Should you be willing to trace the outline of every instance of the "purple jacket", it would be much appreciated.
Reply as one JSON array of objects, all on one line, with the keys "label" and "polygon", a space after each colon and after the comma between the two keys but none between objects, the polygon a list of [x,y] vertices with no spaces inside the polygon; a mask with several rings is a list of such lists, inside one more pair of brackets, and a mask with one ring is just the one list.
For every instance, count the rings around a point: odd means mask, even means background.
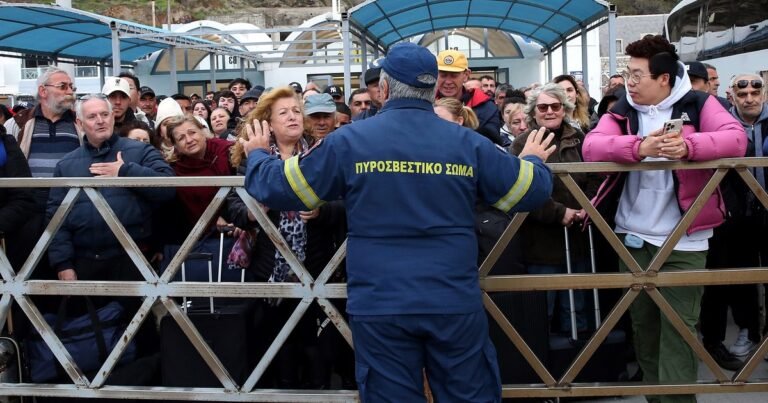
[{"label": "purple jacket", "polygon": [[[673,107],[673,119],[686,112],[690,120],[684,122],[682,134],[688,149],[687,161],[707,161],[722,158],[745,156],[747,144],[747,138],[741,125],[719,103],[713,96],[705,96],[702,92],[691,91],[680,99]],[[637,136],[638,118],[637,112],[623,97],[612,109],[601,118],[597,126],[586,136],[583,147],[584,161],[595,162],[637,163],[641,161],[639,150],[642,139]],[[687,211],[715,171],[711,169],[674,170],[677,193],[677,199],[681,212]],[[687,230],[688,234],[698,231],[718,227],[725,219],[725,205],[719,189],[709,199],[702,210]],[[615,173],[609,175],[598,191],[592,202],[595,206],[603,202],[609,197],[619,198],[623,184],[624,175]],[[697,119],[699,132],[694,126]]]}]

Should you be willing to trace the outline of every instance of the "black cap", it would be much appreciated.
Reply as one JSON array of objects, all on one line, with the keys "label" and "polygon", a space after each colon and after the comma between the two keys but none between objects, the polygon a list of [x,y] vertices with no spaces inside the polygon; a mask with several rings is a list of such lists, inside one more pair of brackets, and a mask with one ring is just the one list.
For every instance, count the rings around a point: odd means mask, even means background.
[{"label": "black cap", "polygon": [[343,97],[343,91],[340,86],[332,85],[330,86],[329,86],[325,89],[324,93],[328,94],[335,98],[338,97]]},{"label": "black cap", "polygon": [[34,108],[35,104],[31,101],[20,101],[15,104],[12,109],[13,113],[17,113],[22,110]]},{"label": "black cap", "polygon": [[297,82],[292,82],[288,85],[293,88],[296,93],[301,94],[303,91],[301,84]]},{"label": "black cap", "polygon": [[141,88],[140,86],[140,96],[142,96],[150,94],[154,97],[156,96],[155,93],[150,87],[146,86],[142,86]]},{"label": "black cap", "polygon": [[708,72],[705,66],[700,62],[694,61],[685,63],[687,72],[689,77],[701,78],[708,81]]},{"label": "black cap", "polygon": [[338,102],[340,103],[336,103],[336,111],[340,113],[348,115],[351,117],[351,111],[349,107],[344,103]]},{"label": "black cap", "polygon": [[365,84],[367,85],[373,82],[377,82],[379,81],[381,68],[374,68],[366,70],[364,77]]},{"label": "black cap", "polygon": [[245,101],[246,100],[251,99],[258,100],[262,94],[263,92],[263,86],[260,90],[258,86],[249,90],[241,97],[240,102],[241,103]]}]

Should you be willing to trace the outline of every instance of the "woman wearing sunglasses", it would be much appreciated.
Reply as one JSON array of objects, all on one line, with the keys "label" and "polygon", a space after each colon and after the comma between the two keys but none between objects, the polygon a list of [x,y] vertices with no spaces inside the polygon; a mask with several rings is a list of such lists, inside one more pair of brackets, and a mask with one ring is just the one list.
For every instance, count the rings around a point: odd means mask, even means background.
[{"label": "woman wearing sunglasses", "polygon": [[[560,180],[554,180],[551,198],[544,206],[532,212],[523,224],[523,260],[529,273],[540,274],[566,273],[566,263],[564,227],[568,229],[569,242],[573,272],[587,272],[588,242],[584,233],[575,224],[585,219],[585,212]],[[558,148],[545,162],[549,163],[572,162],[582,162],[581,146],[585,135],[566,121],[566,116],[574,110],[575,106],[568,98],[564,89],[558,84],[550,83],[534,90],[529,96],[524,111],[530,130],[517,137],[512,146],[512,153],[518,155],[522,150],[529,135],[539,130],[544,130],[555,134],[554,143]],[[552,319],[557,296],[558,315],[552,323],[554,331],[570,332],[572,327],[569,313],[571,309],[567,291],[548,291],[548,315]],[[577,184],[591,197],[599,186],[600,178],[594,174],[571,174]],[[577,331],[587,331],[587,315],[584,311],[584,291],[576,291],[574,304],[577,317]]]}]

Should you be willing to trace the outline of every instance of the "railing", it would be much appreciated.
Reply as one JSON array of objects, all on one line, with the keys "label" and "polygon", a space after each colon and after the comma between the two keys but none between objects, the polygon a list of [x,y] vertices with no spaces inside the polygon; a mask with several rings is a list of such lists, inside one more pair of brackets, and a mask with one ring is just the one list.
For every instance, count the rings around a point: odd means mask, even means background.
[{"label": "railing", "polygon": [[21,80],[35,80],[50,66],[40,66],[42,67],[24,68],[21,69]]},{"label": "railing", "polygon": [[99,70],[98,66],[75,66],[75,78],[99,78]]},{"label": "railing", "polygon": [[[1,179],[0,187],[64,187],[70,189],[27,260],[16,273],[4,254],[0,252],[0,330],[6,320],[14,299],[51,349],[74,384],[0,384],[0,395],[219,401],[331,402],[358,401],[357,391],[340,391],[255,389],[255,385],[310,305],[316,301],[351,346],[353,341],[347,324],[329,298],[346,298],[346,285],[326,283],[347,254],[345,242],[315,280],[297,258],[265,213],[242,188],[243,177],[178,177],[174,178],[116,178]],[[768,167],[768,158],[739,158],[700,163],[655,162],[626,165],[608,163],[552,164],[552,169],[591,216],[596,226],[629,269],[627,273],[490,276],[489,272],[526,217],[526,213],[517,214],[479,270],[484,302],[488,312],[495,319],[541,380],[539,384],[503,385],[503,397],[569,397],[668,394],[768,392],[768,379],[749,379],[768,350],[768,339],[763,340],[741,369],[729,377],[719,367],[659,292],[656,287],[722,284],[751,284],[768,282],[768,270],[760,267],[710,271],[660,272],[661,267],[681,237],[730,168],[736,171],[764,206],[768,206],[768,195],[749,171],[749,167]],[[589,202],[570,175],[579,172],[618,172],[663,169],[703,169],[714,169],[714,174],[647,267],[640,267],[604,219]],[[640,292],[646,292],[702,361],[714,374],[715,380],[673,384],[625,383],[575,383],[575,378]],[[488,292],[512,291],[580,289],[617,288],[627,290],[564,374],[558,379],[554,378],[491,299]],[[299,278],[299,283],[218,283],[172,282],[173,277],[222,204],[226,195],[233,187]],[[184,296],[231,298],[293,298],[301,301],[245,382],[238,385],[173,298]],[[98,190],[104,187],[162,187],[216,186],[220,189],[163,273],[156,274]],[[92,201],[142,275],[145,281],[55,281],[29,280],[30,276],[81,191]],[[137,387],[106,385],[106,380],[153,306],[158,303],[164,306],[221,383],[222,388]],[[84,375],[28,296],[33,295],[144,296],[143,303],[117,344],[92,380]]]}]

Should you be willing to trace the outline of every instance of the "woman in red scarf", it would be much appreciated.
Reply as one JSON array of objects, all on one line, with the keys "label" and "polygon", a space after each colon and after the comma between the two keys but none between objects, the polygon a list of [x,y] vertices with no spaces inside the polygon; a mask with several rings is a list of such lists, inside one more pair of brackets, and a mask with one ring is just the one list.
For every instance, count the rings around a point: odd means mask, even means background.
[{"label": "woman in red scarf", "polygon": [[[169,161],[177,176],[226,176],[233,175],[233,171],[229,163],[229,150],[233,143],[229,141],[217,138],[206,138],[206,127],[194,117],[176,117],[168,123],[167,129],[175,151]],[[187,225],[189,229],[196,223],[219,189],[215,187],[179,187],[177,191],[177,196],[183,206]]]}]

